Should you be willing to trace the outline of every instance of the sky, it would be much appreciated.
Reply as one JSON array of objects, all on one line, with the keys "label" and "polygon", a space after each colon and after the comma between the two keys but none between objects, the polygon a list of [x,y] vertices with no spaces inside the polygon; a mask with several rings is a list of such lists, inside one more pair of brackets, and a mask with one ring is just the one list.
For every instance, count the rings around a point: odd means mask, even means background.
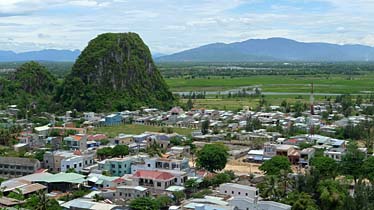
[{"label": "sky", "polygon": [[18,52],[46,49],[84,49],[88,42],[99,34],[107,32],[137,32],[153,52],[168,54],[210,43],[221,42],[228,43],[258,38],[282,37],[307,42],[326,42],[340,44],[361,44],[374,46],[374,0],[209,0],[0,0],[0,50],[10,50]]}]

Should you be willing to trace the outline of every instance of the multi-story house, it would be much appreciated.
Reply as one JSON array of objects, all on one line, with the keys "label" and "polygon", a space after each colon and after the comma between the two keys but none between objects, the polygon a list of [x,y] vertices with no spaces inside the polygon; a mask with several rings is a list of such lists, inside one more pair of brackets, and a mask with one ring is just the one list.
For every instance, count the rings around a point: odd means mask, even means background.
[{"label": "multi-story house", "polygon": [[87,148],[87,135],[83,134],[78,134],[70,136],[64,138],[63,141],[63,142],[69,149],[74,150],[78,150],[85,151]]},{"label": "multi-story house", "polygon": [[11,157],[0,157],[0,177],[9,178],[24,176],[26,175],[35,173],[41,166],[40,162],[36,159],[27,158]]},{"label": "multi-story house", "polygon": [[83,153],[77,150],[75,151],[63,151],[59,150],[61,151],[47,152],[45,153],[43,157],[43,165],[44,167],[52,172],[64,172],[72,168],[77,172],[78,172],[82,171],[85,167],[90,166],[94,164],[94,160],[95,154],[94,152],[87,152],[89,151],[83,152]]},{"label": "multi-story house", "polygon": [[112,176],[120,176],[120,177],[126,174],[131,174],[131,167],[133,160],[134,162],[135,157],[126,157],[122,158],[117,158],[107,159],[100,162],[99,162],[98,166],[98,170],[105,171],[109,172]]}]

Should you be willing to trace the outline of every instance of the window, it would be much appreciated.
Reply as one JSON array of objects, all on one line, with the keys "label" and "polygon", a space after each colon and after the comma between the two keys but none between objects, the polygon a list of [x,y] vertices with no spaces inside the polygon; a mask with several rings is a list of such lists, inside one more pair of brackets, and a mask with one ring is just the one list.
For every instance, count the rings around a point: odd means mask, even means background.
[{"label": "window", "polygon": [[246,196],[248,196],[248,193],[245,193]]},{"label": "window", "polygon": [[77,168],[77,164],[74,164],[74,168]]},{"label": "window", "polygon": [[70,167],[70,165],[66,165],[66,168],[69,169]]},{"label": "window", "polygon": [[232,191],[232,194],[234,194],[234,191]]},{"label": "window", "polygon": [[119,164],[118,168],[122,168],[121,164],[120,166]]},{"label": "window", "polygon": [[157,186],[160,187],[161,187],[161,182],[157,182]]},{"label": "window", "polygon": [[150,164],[148,164],[148,167],[150,167]]},{"label": "window", "polygon": [[227,190],[225,190],[225,193],[227,193]]},{"label": "window", "polygon": [[110,165],[112,166],[110,167],[115,168],[115,165],[113,164]]},{"label": "window", "polygon": [[238,192],[238,196],[239,195],[242,193]]},{"label": "window", "polygon": [[120,192],[119,195],[122,196],[122,192]]},{"label": "window", "polygon": [[82,167],[82,163],[79,163],[79,167]]}]

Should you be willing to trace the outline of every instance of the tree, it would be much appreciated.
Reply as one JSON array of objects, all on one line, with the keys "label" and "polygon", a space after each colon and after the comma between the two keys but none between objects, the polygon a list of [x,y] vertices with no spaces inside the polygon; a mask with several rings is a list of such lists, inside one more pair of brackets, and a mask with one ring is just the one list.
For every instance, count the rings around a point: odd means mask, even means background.
[{"label": "tree", "polygon": [[215,143],[211,144],[206,144],[197,154],[197,158],[196,162],[198,167],[204,168],[209,171],[213,172],[217,170],[221,170],[225,168],[227,162],[228,154],[228,150],[226,146],[222,144],[218,143]]},{"label": "tree", "polygon": [[201,131],[203,135],[204,135],[208,134],[209,124],[209,120],[204,120],[201,125]]},{"label": "tree", "polygon": [[104,159],[108,157],[111,157],[113,154],[112,155],[113,149],[109,147],[105,147],[97,150],[97,155],[100,159]]},{"label": "tree", "polygon": [[116,145],[112,150],[112,155],[116,157],[121,157],[125,156],[129,154],[129,149],[127,145]]},{"label": "tree", "polygon": [[338,168],[339,167],[335,160],[331,158],[323,156],[319,156],[321,157],[316,157],[311,160],[311,166],[312,166],[319,171],[320,175],[325,178],[332,177],[330,178],[334,178],[337,176]]},{"label": "tree", "polygon": [[374,156],[372,156],[368,158],[364,161],[363,165],[362,169],[363,167],[363,173],[365,178],[369,179],[371,183],[374,183]]},{"label": "tree", "polygon": [[139,197],[141,198],[136,198],[131,201],[129,205],[131,210],[159,210],[160,208],[159,204],[157,201],[157,200],[147,197]]},{"label": "tree", "polygon": [[246,123],[246,125],[245,129],[247,132],[257,130],[262,128],[262,126],[261,121],[257,118],[252,119],[251,117],[248,117]]},{"label": "tree", "polygon": [[55,199],[51,199],[47,197],[45,192],[43,191],[39,191],[38,193],[33,195],[28,199],[27,198],[25,206],[27,209],[44,210],[60,210],[62,209],[59,204]]},{"label": "tree", "polygon": [[281,192],[279,188],[279,180],[276,176],[272,175],[269,175],[265,177],[265,181],[260,184],[259,186],[261,197],[265,197],[264,198],[277,201],[280,197],[281,196]]},{"label": "tree", "polygon": [[184,187],[185,187],[187,191],[194,193],[196,192],[198,187],[199,187],[199,182],[198,184],[197,179],[191,178],[193,179],[189,179],[184,183]]},{"label": "tree", "polygon": [[35,158],[36,159],[40,161],[43,161],[45,151],[43,150],[39,150],[37,151],[36,151],[34,156]]},{"label": "tree", "polygon": [[291,164],[287,158],[288,157],[280,156],[274,156],[269,160],[265,161],[259,168],[260,170],[264,171],[266,175],[280,175],[282,169],[283,170],[287,172],[291,172]]},{"label": "tree", "polygon": [[357,179],[361,177],[363,173],[363,169],[362,166],[365,158],[365,154],[359,150],[356,144],[354,143],[349,143],[347,147],[347,151],[345,155],[342,158],[340,165],[341,170],[344,175],[349,175],[353,176],[355,183],[357,183]]},{"label": "tree", "polygon": [[191,99],[192,98],[189,98],[186,105],[187,109],[187,110],[191,110],[193,107],[193,103]]},{"label": "tree", "polygon": [[179,205],[182,200],[186,197],[186,194],[182,191],[175,191],[177,192],[173,192],[173,197],[175,201],[175,203]]},{"label": "tree", "polygon": [[167,207],[169,207],[173,201],[172,200],[171,198],[165,195],[161,195],[159,196],[155,199],[158,204],[158,205],[160,208],[161,209]]},{"label": "tree", "polygon": [[292,210],[317,210],[319,209],[315,201],[310,194],[303,192],[299,192],[295,191],[290,193],[286,196],[288,197],[284,199],[283,202],[292,206]]},{"label": "tree", "polygon": [[317,190],[319,194],[320,206],[322,210],[338,210],[343,209],[344,204],[346,199],[348,195],[348,192],[346,188],[337,181],[329,179],[327,179],[320,181],[320,182]]}]

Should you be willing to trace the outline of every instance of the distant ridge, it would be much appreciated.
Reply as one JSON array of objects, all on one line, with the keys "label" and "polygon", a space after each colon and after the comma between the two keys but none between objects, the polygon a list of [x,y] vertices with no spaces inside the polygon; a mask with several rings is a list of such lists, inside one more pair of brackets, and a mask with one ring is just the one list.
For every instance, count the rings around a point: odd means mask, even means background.
[{"label": "distant ridge", "polygon": [[156,58],[156,61],[161,62],[234,62],[267,61],[334,61],[338,62],[349,61],[374,61],[374,48],[369,46],[359,45],[342,45],[326,43],[311,43],[299,42],[294,40],[282,38],[270,38],[268,39],[251,39],[241,42],[237,42],[228,44],[222,43],[218,43],[210,44],[173,54]]},{"label": "distant ridge", "polygon": [[68,61],[72,62],[75,61],[80,54],[80,50],[63,50],[49,49],[45,49],[47,50],[34,51],[18,53],[16,53],[12,51],[0,51],[0,62],[5,62],[24,61],[54,61],[59,62]]}]

